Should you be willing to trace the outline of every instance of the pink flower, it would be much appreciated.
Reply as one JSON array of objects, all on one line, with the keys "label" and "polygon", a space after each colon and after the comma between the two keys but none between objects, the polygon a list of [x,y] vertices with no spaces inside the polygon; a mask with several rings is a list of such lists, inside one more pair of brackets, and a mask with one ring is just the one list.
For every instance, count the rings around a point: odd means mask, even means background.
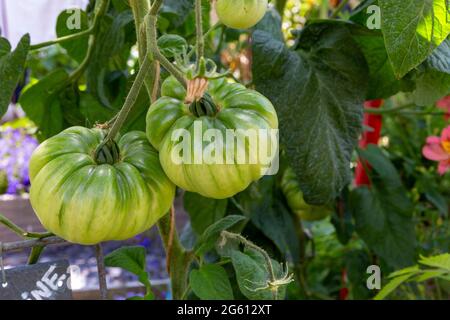
[{"label": "pink flower", "polygon": [[426,144],[423,148],[422,152],[425,157],[430,160],[439,162],[438,170],[439,174],[443,175],[446,171],[450,169],[450,125],[442,131],[441,137],[435,136],[431,136],[426,139]]},{"label": "pink flower", "polygon": [[448,96],[438,101],[436,105],[439,108],[445,111],[446,111],[445,118],[446,120],[450,119],[450,96]]}]

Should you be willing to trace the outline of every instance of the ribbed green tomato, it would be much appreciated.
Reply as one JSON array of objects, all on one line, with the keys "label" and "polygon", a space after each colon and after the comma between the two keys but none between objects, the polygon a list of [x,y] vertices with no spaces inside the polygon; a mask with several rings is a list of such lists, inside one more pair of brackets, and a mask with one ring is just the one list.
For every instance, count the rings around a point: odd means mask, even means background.
[{"label": "ribbed green tomato", "polygon": [[117,143],[121,158],[115,164],[97,164],[94,155],[97,147],[104,138],[104,132],[98,129],[89,129],[81,127],[72,127],[42,143],[33,153],[30,163],[30,175],[31,183],[30,198],[32,206],[44,227],[55,234],[71,242],[89,245],[110,240],[121,240],[130,238],[148,229],[169,210],[175,193],[175,187],[164,173],[159,163],[158,153],[149,143],[144,132],[131,132],[122,136]]},{"label": "ribbed green tomato", "polygon": [[[224,79],[210,81],[208,89],[210,100],[215,108],[215,113],[201,116],[184,103],[186,91],[174,78],[170,77],[162,84],[162,97],[151,106],[147,116],[147,136],[154,147],[159,150],[161,164],[168,177],[178,186],[186,190],[198,193],[206,197],[218,199],[228,198],[243,190],[252,182],[263,176],[278,152],[278,136],[270,134],[259,134],[259,132],[273,132],[278,130],[278,119],[274,108],[270,101],[258,92],[246,88],[240,84],[228,82]],[[201,161],[195,161],[195,156],[199,160],[200,155],[208,155],[211,146],[219,146],[212,154],[217,156],[216,161],[208,161],[204,157]],[[214,145],[218,140],[211,139],[207,141],[206,136],[213,131],[219,132],[223,138],[223,144]],[[257,132],[256,136],[257,143],[252,143],[244,137],[245,132]],[[235,133],[234,145],[226,143],[227,133]],[[245,155],[245,160],[252,156],[254,161],[242,161],[238,154]],[[176,161],[173,155],[178,155],[183,157],[182,161]],[[180,150],[180,144],[189,147]],[[180,138],[180,131],[187,134]],[[238,144],[238,140],[246,142]],[[260,154],[268,156],[263,158]]]},{"label": "ribbed green tomato", "polygon": [[245,29],[250,28],[257,24],[264,16],[267,10],[268,2],[267,0],[218,0],[216,4],[216,11],[219,18],[222,23],[229,27],[237,29]]},{"label": "ribbed green tomato", "polygon": [[309,221],[316,221],[321,220],[331,215],[332,211],[330,208],[323,206],[315,206],[309,205],[304,201],[303,194],[300,188],[300,186],[294,171],[291,167],[287,167],[282,175],[281,186],[282,190],[287,200],[288,204],[292,211],[299,215],[302,220]]}]

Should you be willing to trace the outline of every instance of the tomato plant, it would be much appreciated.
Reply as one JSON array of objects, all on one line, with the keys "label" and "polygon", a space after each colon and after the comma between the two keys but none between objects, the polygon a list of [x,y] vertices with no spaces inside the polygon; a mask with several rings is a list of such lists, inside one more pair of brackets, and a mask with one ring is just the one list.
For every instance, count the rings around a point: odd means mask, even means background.
[{"label": "tomato plant", "polygon": [[[30,36],[25,34],[14,49],[6,38],[0,38],[0,115],[5,114],[14,92],[26,73],[30,75],[18,101],[41,144],[35,152],[30,163],[31,203],[47,231],[72,242],[89,245],[105,241],[126,239],[156,225],[162,238],[173,299],[447,299],[449,270],[450,130],[448,102],[450,94],[450,29],[448,1],[398,0],[329,1],[263,0],[95,0],[79,12],[80,29],[70,29],[66,22],[74,17],[64,10],[56,20],[56,40],[31,44]],[[145,299],[154,299],[143,247],[125,247],[107,255],[106,265],[123,268],[134,274],[146,289]],[[3,165],[14,156],[4,151],[0,158],[0,181],[5,170],[8,181],[16,172]],[[43,248],[33,249],[31,261],[37,261]],[[0,216],[0,223],[16,230],[13,223]],[[187,214],[183,228],[177,228],[177,220]],[[39,238],[49,234],[26,235]]]}]

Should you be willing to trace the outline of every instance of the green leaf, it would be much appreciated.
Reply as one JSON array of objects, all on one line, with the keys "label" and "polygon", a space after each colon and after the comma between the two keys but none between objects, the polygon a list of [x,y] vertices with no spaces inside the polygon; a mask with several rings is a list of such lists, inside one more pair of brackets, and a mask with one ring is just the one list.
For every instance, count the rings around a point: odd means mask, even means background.
[{"label": "green leaf", "polygon": [[184,207],[189,214],[191,219],[191,223],[192,227],[197,234],[200,235],[211,225],[225,216],[228,200],[226,199],[219,199],[221,200],[206,198],[196,193],[185,192],[184,197]]},{"label": "green leaf", "polygon": [[284,200],[276,187],[276,178],[273,176],[267,176],[254,183],[246,190],[237,195],[236,198],[254,225],[267,237],[272,240],[280,251],[285,256],[291,256],[295,263],[299,263],[298,258],[300,255],[299,241],[295,227],[295,222],[288,210],[284,204]]},{"label": "green leaf", "polygon": [[38,82],[27,88],[25,90],[21,96],[19,101],[26,114],[39,128],[39,139],[44,140],[62,131],[64,127],[63,122],[63,117],[59,95],[66,87],[66,83],[68,76],[66,72],[61,69],[57,69]]},{"label": "green leaf", "polygon": [[92,126],[98,123],[103,123],[107,121],[112,118],[117,111],[113,109],[106,107],[99,102],[94,96],[83,91],[80,95],[80,110],[86,119],[86,126]]},{"label": "green leaf", "polygon": [[409,279],[413,274],[405,274],[407,275],[400,276],[393,279],[387,284],[383,287],[381,291],[375,296],[374,300],[382,300],[388,296],[391,293],[398,287]]},{"label": "green leaf", "polygon": [[268,10],[267,11],[264,17],[254,28],[254,30],[257,30],[264,31],[272,35],[273,38],[282,42],[284,38],[282,30],[282,23],[280,15],[277,10],[273,7]]},{"label": "green leaf", "polygon": [[287,48],[284,43],[272,37],[269,33],[258,30],[253,33],[253,52],[254,56],[253,71],[256,88],[273,102],[278,112],[281,130],[281,141],[285,146],[292,165],[298,177],[306,201],[311,204],[320,205],[332,202],[340,193],[342,189],[351,179],[350,164],[351,156],[362,128],[363,104],[366,94],[367,75],[368,71],[364,57],[344,23],[322,22],[309,24],[302,32],[298,41],[298,47],[295,51]]},{"label": "green leaf", "polygon": [[450,32],[450,24],[447,15],[446,4],[446,0],[379,0],[379,4],[381,9],[382,29],[384,35],[387,51],[397,77],[401,78],[411,70],[420,64],[446,39]]},{"label": "green leaf", "polygon": [[447,39],[443,41],[441,45],[430,55],[427,61],[430,66],[438,71],[450,74],[450,38],[447,38]]},{"label": "green leaf", "polygon": [[413,98],[416,105],[423,106],[429,106],[433,105],[437,101],[450,93],[450,74],[437,71],[437,70],[427,67],[425,67],[423,72],[419,73],[416,79],[416,89],[413,93]]},{"label": "green leaf", "polygon": [[163,2],[163,6],[160,12],[161,16],[170,21],[171,25],[176,28],[182,25],[186,20],[186,19],[194,7],[194,0],[167,0]]},{"label": "green leaf", "polygon": [[168,58],[172,58],[183,53],[184,49],[188,47],[187,41],[182,37],[177,35],[168,34],[161,36],[158,40],[158,45],[162,54]]},{"label": "green leaf", "polygon": [[378,147],[370,144],[367,149],[360,152],[361,157],[367,161],[373,169],[369,174],[373,183],[370,189],[366,187],[357,188],[352,191],[350,197],[351,210],[356,222],[356,231],[372,250],[386,261],[391,267],[402,267],[413,264],[415,253],[415,247],[416,239],[412,215],[414,207],[394,166]]},{"label": "green leaf", "polygon": [[[61,12],[57,19],[56,29],[56,33],[58,37],[62,37],[78,33],[85,30],[89,29],[88,22],[88,18],[86,12],[79,9],[68,9]],[[61,46],[66,49],[68,54],[77,61],[80,62],[84,60],[88,47],[88,41],[89,35],[84,36],[84,37],[68,41],[61,43]],[[75,25],[79,22],[79,28]],[[80,21],[76,21],[77,18]]]},{"label": "green leaf", "polygon": [[129,246],[127,247],[123,247],[116,250],[105,256],[105,265],[109,267],[118,267],[128,271],[138,276],[145,272],[146,262],[146,249],[141,246]]},{"label": "green leaf", "polygon": [[203,300],[232,300],[234,299],[231,285],[226,272],[224,268],[220,266],[212,264],[202,266],[199,270],[192,270],[190,274],[190,284],[192,289],[196,296]]},{"label": "green leaf", "polygon": [[448,253],[430,257],[425,257],[421,256],[419,260],[419,263],[427,266],[439,268],[446,270],[450,272],[450,254]]},{"label": "green leaf", "polygon": [[22,37],[15,50],[9,53],[10,47],[9,43],[5,38],[0,38],[0,119],[6,112],[11,100],[11,98],[18,83],[24,72],[24,67],[28,54],[30,43],[30,36],[27,34]]},{"label": "green leaf", "polygon": [[388,98],[401,91],[412,91],[414,88],[414,82],[407,77],[399,80],[395,75],[387,54],[383,37],[381,33],[376,31],[367,31],[354,27],[353,37],[360,47],[363,52],[369,67],[369,84],[366,99],[368,100]]},{"label": "green leaf", "polygon": [[232,227],[238,223],[247,219],[243,216],[235,215],[230,215],[216,222],[212,225],[207,228],[204,233],[200,236],[198,240],[194,251],[197,255],[201,255],[205,253],[213,248],[222,231],[228,229]]},{"label": "green leaf", "polygon": [[[237,251],[233,251],[231,254],[232,263],[235,270],[238,283],[241,292],[250,300],[269,300],[274,299],[273,294],[269,288],[261,289],[267,286],[267,282],[270,278],[270,275],[266,265],[266,262],[262,254],[252,249],[246,249],[244,253]],[[282,276],[282,269],[280,264],[276,261],[272,260],[272,263],[276,277],[278,278]],[[283,287],[278,289],[278,299],[284,299],[285,291],[285,287]]]}]

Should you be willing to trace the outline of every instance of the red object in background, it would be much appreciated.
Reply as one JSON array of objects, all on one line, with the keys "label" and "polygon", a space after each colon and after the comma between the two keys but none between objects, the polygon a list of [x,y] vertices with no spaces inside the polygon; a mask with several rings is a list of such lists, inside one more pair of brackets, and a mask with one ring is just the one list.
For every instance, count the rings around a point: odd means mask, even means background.
[{"label": "red object in background", "polygon": [[[359,147],[363,149],[367,147],[367,145],[372,144],[378,144],[380,137],[381,130],[382,124],[382,116],[373,114],[365,113],[364,116],[364,126],[374,129],[370,131],[364,131],[363,135],[359,143]],[[355,185],[358,186],[364,186],[362,185],[370,186],[370,182],[369,178],[366,173],[363,165],[359,159],[358,161],[355,173]],[[374,100],[368,101],[364,104],[365,108],[379,108],[383,105],[384,101],[380,99],[378,100]],[[369,167],[368,163],[366,167]]]},{"label": "red object in background", "polygon": [[446,113],[444,116],[445,119],[448,120],[450,119],[450,96],[448,96],[438,101],[436,105],[439,108],[445,111]]},{"label": "red object in background", "polygon": [[347,288],[348,280],[347,276],[347,272],[345,268],[343,268],[341,272],[341,279],[342,287],[339,291],[339,300],[346,300],[348,297],[349,293],[349,289]]}]

